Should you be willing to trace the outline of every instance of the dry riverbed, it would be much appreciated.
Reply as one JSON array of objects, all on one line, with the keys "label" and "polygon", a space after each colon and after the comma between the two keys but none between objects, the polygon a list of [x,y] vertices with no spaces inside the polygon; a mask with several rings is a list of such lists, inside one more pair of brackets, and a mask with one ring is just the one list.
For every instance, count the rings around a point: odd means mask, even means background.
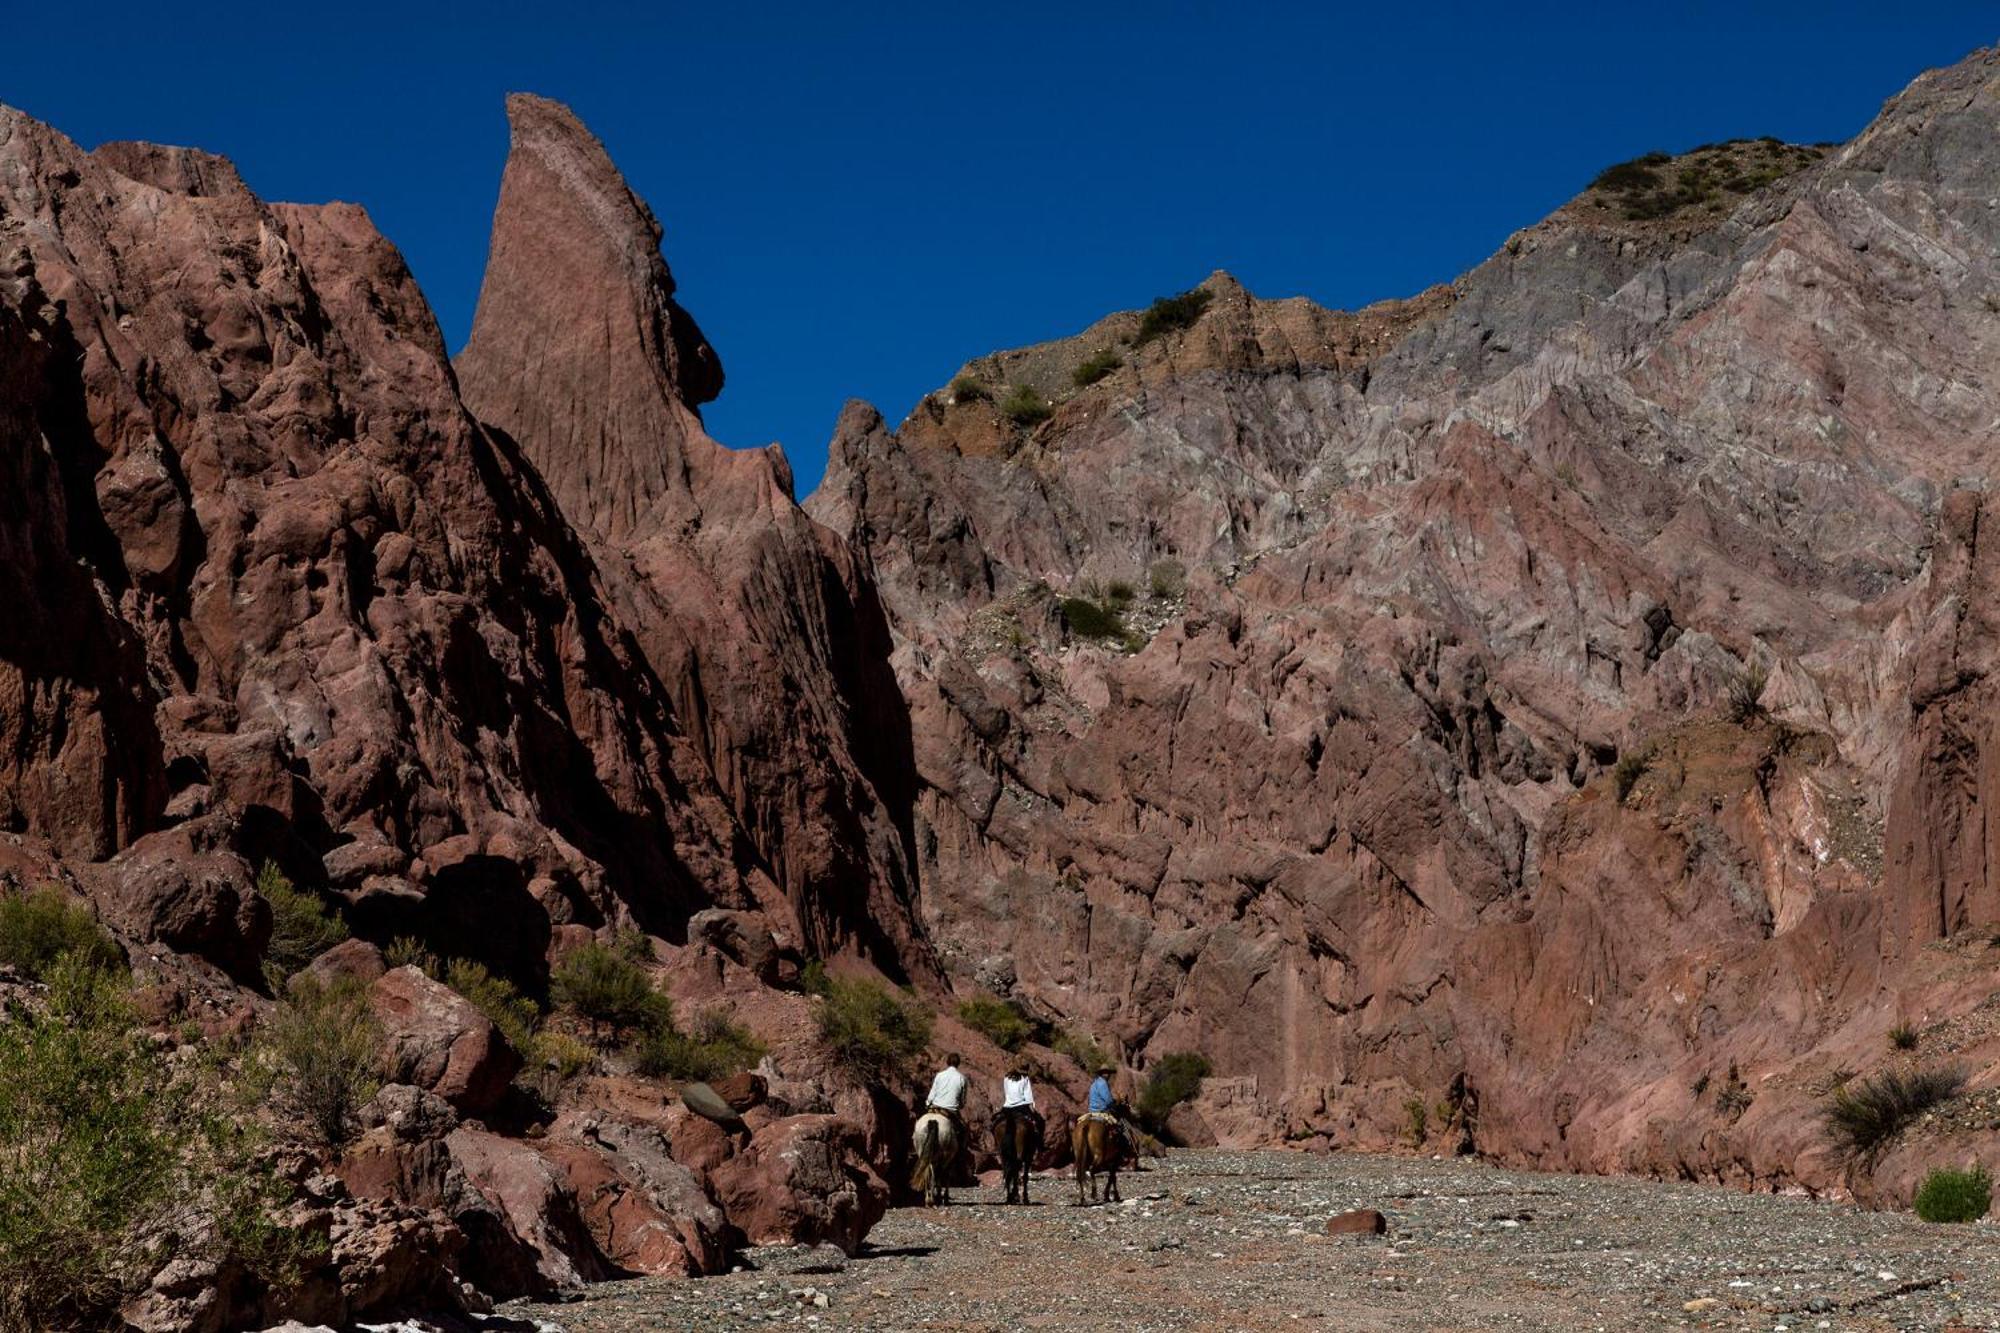
[{"label": "dry riverbed", "polygon": [[[1124,1176],[1124,1206],[1077,1208],[1071,1181],[1037,1178],[1034,1207],[1005,1207],[993,1189],[959,1191],[951,1208],[892,1210],[861,1257],[843,1262],[837,1252],[753,1251],[747,1259],[761,1267],[693,1282],[646,1280],[596,1286],[578,1304],[508,1308],[577,1333],[640,1329],[726,1330],[792,1326],[831,1330],[1122,1330],[1263,1329],[1394,1330],[1703,1328],[1775,1330],[2000,1330],[2000,1225],[1943,1226],[1821,1202],[1678,1184],[1537,1174],[1464,1161],[1278,1153],[1179,1152],[1146,1172]],[[1387,1236],[1327,1237],[1325,1219],[1350,1208],[1377,1208],[1390,1220]]]}]

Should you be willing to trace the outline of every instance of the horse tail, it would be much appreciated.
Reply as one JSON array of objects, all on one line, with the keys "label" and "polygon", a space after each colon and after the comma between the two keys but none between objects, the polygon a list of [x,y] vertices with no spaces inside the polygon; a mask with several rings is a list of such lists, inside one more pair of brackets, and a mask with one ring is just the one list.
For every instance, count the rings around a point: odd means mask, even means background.
[{"label": "horse tail", "polygon": [[938,1124],[934,1117],[926,1116],[921,1124],[917,1150],[917,1161],[911,1182],[912,1189],[921,1192],[926,1192],[930,1189],[938,1155]]}]

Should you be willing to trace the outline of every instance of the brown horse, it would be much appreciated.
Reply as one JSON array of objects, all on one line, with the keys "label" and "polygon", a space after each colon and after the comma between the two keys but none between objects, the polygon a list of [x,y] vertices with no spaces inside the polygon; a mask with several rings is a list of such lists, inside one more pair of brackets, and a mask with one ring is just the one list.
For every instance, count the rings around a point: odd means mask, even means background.
[{"label": "brown horse", "polygon": [[1029,1180],[1034,1161],[1042,1146],[1042,1132],[1040,1123],[1036,1117],[1025,1112],[1012,1112],[1003,1110],[994,1116],[993,1129],[1007,1187],[1007,1204],[1029,1204]]},{"label": "brown horse", "polygon": [[1085,1183],[1088,1178],[1090,1202],[1098,1202],[1097,1173],[1102,1170],[1107,1176],[1104,1202],[1121,1202],[1117,1176],[1119,1164],[1126,1151],[1125,1135],[1116,1123],[1085,1116],[1076,1121],[1072,1135],[1072,1147],[1079,1193],[1079,1206],[1085,1203]]}]

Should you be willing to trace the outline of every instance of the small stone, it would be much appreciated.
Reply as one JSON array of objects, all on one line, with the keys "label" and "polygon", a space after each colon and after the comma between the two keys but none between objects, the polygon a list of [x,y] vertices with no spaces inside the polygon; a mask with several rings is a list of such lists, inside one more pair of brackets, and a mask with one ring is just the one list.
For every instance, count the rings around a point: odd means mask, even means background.
[{"label": "small stone", "polygon": [[1387,1219],[1379,1211],[1371,1209],[1357,1209],[1335,1215],[1326,1223],[1326,1234],[1333,1235],[1385,1234],[1387,1230]]}]

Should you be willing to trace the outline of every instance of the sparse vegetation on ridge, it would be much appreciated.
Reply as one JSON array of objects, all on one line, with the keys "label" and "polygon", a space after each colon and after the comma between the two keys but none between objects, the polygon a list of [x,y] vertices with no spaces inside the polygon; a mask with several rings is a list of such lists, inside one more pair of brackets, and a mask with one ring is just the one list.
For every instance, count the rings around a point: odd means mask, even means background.
[{"label": "sparse vegetation on ridge", "polygon": [[1029,427],[1038,424],[1052,415],[1053,409],[1041,394],[1028,385],[1015,385],[1000,405],[1001,413],[1018,426]]},{"label": "sparse vegetation on ridge", "polygon": [[969,376],[960,376],[953,381],[948,390],[953,403],[966,403],[989,400],[991,396],[990,391],[981,381]]},{"label": "sparse vegetation on ridge", "polygon": [[1142,315],[1139,327],[1132,340],[1134,346],[1141,346],[1168,333],[1191,327],[1213,300],[1213,293],[1197,287],[1173,296],[1157,298]]},{"label": "sparse vegetation on ridge", "polygon": [[1072,381],[1079,388],[1094,384],[1105,378],[1124,364],[1122,358],[1115,352],[1107,348],[1096,352],[1076,367],[1072,374]]},{"label": "sparse vegetation on ridge", "polygon": [[1657,150],[1605,168],[1589,186],[1629,220],[1649,220],[1667,217],[1686,208],[1706,207],[1717,212],[1733,197],[1745,196],[1821,159],[1829,146],[1789,145],[1769,136],[1700,145],[1677,157]]},{"label": "sparse vegetation on ridge", "polygon": [[1009,1052],[1016,1051],[1033,1036],[1033,1025],[1014,1005],[996,997],[981,995],[962,1002],[957,1006],[957,1015],[966,1025]]}]

